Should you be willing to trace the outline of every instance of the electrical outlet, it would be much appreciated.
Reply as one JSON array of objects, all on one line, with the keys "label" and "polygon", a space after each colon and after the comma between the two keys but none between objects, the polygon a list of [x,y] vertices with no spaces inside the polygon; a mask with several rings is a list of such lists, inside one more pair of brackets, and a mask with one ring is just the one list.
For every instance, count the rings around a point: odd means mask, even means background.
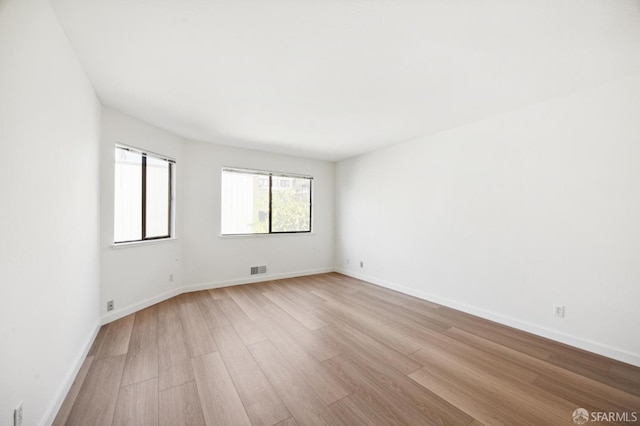
[{"label": "electrical outlet", "polygon": [[174,278],[174,276],[175,275],[171,274],[169,276],[169,281],[172,282],[173,282]]},{"label": "electrical outlet", "polygon": [[347,265],[350,264],[350,259],[348,258],[347,257],[346,262]]},{"label": "electrical outlet", "polygon": [[364,262],[362,261],[360,261],[360,268],[363,268],[364,266]]},{"label": "electrical outlet", "polygon": [[23,422],[23,401],[21,401],[14,411],[14,426],[22,426]]},{"label": "electrical outlet", "polygon": [[114,302],[115,301],[111,300],[107,302],[107,311],[111,311],[114,310]]},{"label": "electrical outlet", "polygon": [[554,305],[553,310],[554,316],[559,317],[564,317],[564,313],[565,307],[562,305]]}]

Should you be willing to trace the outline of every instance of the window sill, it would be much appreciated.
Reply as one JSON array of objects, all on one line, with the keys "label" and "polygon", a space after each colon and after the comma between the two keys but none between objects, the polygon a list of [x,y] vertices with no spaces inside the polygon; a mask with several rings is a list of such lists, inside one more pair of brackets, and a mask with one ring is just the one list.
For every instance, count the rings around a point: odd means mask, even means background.
[{"label": "window sill", "polygon": [[259,238],[269,238],[288,237],[307,236],[311,236],[315,235],[315,232],[301,232],[297,233],[283,233],[261,234],[232,234],[228,235],[220,234],[219,237],[221,239],[236,239]]},{"label": "window sill", "polygon": [[163,239],[151,240],[139,241],[120,243],[112,243],[111,246],[112,249],[122,249],[136,247],[151,245],[162,244],[170,243],[175,242],[179,239],[175,238],[165,238]]}]

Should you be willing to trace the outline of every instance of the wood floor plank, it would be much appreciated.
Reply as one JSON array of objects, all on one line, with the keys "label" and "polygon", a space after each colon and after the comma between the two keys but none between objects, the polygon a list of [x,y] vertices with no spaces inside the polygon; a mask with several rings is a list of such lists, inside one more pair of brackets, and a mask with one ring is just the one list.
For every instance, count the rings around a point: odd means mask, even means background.
[{"label": "wood floor plank", "polygon": [[[521,365],[542,376],[557,378],[573,389],[582,389],[588,392],[596,394],[605,406],[620,404],[625,407],[640,406],[640,397],[625,391],[592,379],[569,370],[564,369],[548,362],[491,341],[456,328],[446,331],[446,335],[461,341],[477,350],[484,351],[503,358],[509,362]],[[571,395],[570,392],[564,395]]]},{"label": "wood floor plank", "polygon": [[288,288],[292,288],[304,294],[309,296],[314,303],[322,303],[323,299],[311,293],[317,287],[309,281],[309,276],[304,276],[302,277],[298,277],[292,278],[286,283]]},{"label": "wood floor plank", "polygon": [[414,310],[420,313],[430,310],[438,309],[442,307],[442,306],[436,303],[430,301],[409,296],[405,295],[406,298],[401,305],[408,309]]},{"label": "wood floor plank", "polygon": [[[399,301],[395,304],[383,299],[375,293],[371,294],[365,288],[354,293],[340,297],[340,301],[351,305],[369,314],[374,313],[383,323],[405,321],[421,323],[424,326],[428,326],[437,331],[442,331],[451,327],[448,321],[444,321],[435,314],[430,312],[434,309],[427,309],[424,307],[434,305],[429,302],[419,301],[418,299],[405,295],[406,299],[402,299],[402,305]],[[406,307],[407,300],[412,300],[412,307]],[[421,302],[426,304],[418,308]]]},{"label": "wood floor plank", "polygon": [[245,322],[250,322],[252,321],[246,314],[237,304],[231,297],[224,297],[215,301],[231,324],[235,324]]},{"label": "wood floor plank", "polygon": [[323,327],[327,325],[313,313],[300,308],[281,294],[273,291],[263,293],[263,294],[282,309],[310,330],[315,330]]},{"label": "wood floor plank", "polygon": [[571,401],[576,407],[581,407],[591,411],[622,412],[635,411],[640,405],[631,406],[628,402],[619,400],[613,394],[594,392],[593,388],[583,388],[575,383],[565,381],[558,377],[552,377],[543,375],[534,380],[533,385],[543,390],[554,394],[561,398]]},{"label": "wood floor plank", "polygon": [[297,421],[296,421],[294,417],[290,417],[274,425],[275,426],[297,426],[299,425]]},{"label": "wood floor plank", "polygon": [[621,362],[613,361],[611,366],[608,371],[611,375],[619,377],[624,377],[639,388],[640,388],[640,368],[627,364]]},{"label": "wood floor plank", "polygon": [[110,323],[106,327],[100,346],[95,355],[96,360],[119,355],[126,354],[128,350],[130,339],[135,317],[136,314],[131,314]]},{"label": "wood floor plank", "polygon": [[388,300],[384,300],[370,293],[363,289],[349,296],[349,300],[356,303],[361,306],[365,306],[370,310],[378,314],[389,314],[392,312],[404,312],[407,310],[401,305],[392,303]]},{"label": "wood floor plank", "polygon": [[61,426],[65,425],[76,400],[94,358],[94,356],[88,356],[84,361],[68,393],[51,426]]},{"label": "wood floor plank", "polygon": [[237,334],[232,326],[221,326],[212,330],[224,362],[234,383],[238,393],[251,420],[256,425],[270,425],[290,417],[291,414],[269,381]]},{"label": "wood floor plank", "polygon": [[174,298],[158,304],[158,339],[159,355],[158,359],[159,367],[159,391],[189,382],[193,381],[194,379],[189,352],[185,338],[185,333],[180,318],[178,302]]},{"label": "wood floor plank", "polygon": [[266,340],[267,340],[266,336],[262,333],[256,323],[257,322],[241,322],[233,325],[234,329],[242,340],[246,346]]},{"label": "wood floor plank", "polygon": [[[335,282],[321,278],[320,276],[308,276],[303,278],[312,290],[309,291],[325,300],[325,296],[334,295],[332,298],[336,296],[345,296],[357,291],[356,287],[341,285]],[[319,294],[316,292],[321,290],[326,292],[323,294]]]},{"label": "wood floor plank", "polygon": [[228,294],[251,321],[255,321],[260,319],[266,317],[267,315],[253,299],[247,294],[246,290],[246,286],[238,286],[228,293]]},{"label": "wood floor plank", "polygon": [[514,363],[488,352],[478,350],[440,333],[429,331],[420,335],[423,337],[421,344],[424,351],[418,351],[408,356],[420,362],[420,355],[426,351],[448,359],[452,362],[470,368],[475,368],[507,380],[529,384],[538,377],[538,373],[520,364]]},{"label": "wood floor plank", "polygon": [[332,376],[331,371],[313,357],[284,329],[273,319],[264,319],[258,324],[262,331],[290,364],[295,368],[300,375],[306,378],[310,386],[320,397],[324,404],[328,405],[350,394],[352,390],[342,384],[342,383]]},{"label": "wood floor plank", "polygon": [[273,302],[264,296],[263,292],[268,291],[264,283],[258,283],[249,286],[245,286],[244,290],[244,294],[267,316],[269,316],[269,311],[270,307],[275,306]]},{"label": "wood floor plank", "polygon": [[421,348],[414,340],[405,338],[404,333],[390,332],[389,329],[390,321],[385,320],[381,320],[377,317],[359,308],[354,306],[349,309],[343,306],[337,305],[333,303],[327,303],[323,309],[329,312],[335,317],[372,337],[377,339],[401,353],[407,355]]},{"label": "wood floor plank", "polygon": [[[378,393],[386,396],[389,402],[405,410],[409,408],[420,416],[427,418],[438,424],[465,424],[470,422],[471,418],[466,414],[434,393],[417,384],[404,374],[389,366],[373,353],[359,351],[355,352],[351,351],[334,359],[342,360],[341,366],[344,370],[345,365],[349,365],[352,376],[351,380],[358,378],[359,386],[366,386],[369,390],[374,389]],[[324,364],[332,364],[335,369],[335,360],[329,360]],[[364,382],[361,377],[367,377]],[[358,390],[363,391],[362,387]]]},{"label": "wood floor plank", "polygon": [[252,425],[223,361],[218,352],[215,352],[192,359],[192,363],[198,391],[206,425]]},{"label": "wood floor plank", "polygon": [[[566,415],[576,409],[575,405],[534,386],[523,383],[516,383],[494,376],[479,369],[461,365],[428,350],[421,350],[411,355],[418,359],[426,366],[410,376],[420,383],[424,383],[424,378],[435,370],[447,375],[448,381],[460,383],[466,389],[467,395],[463,398],[451,403],[462,409],[474,418],[486,423],[488,419],[467,410],[469,400],[473,400],[477,403],[487,404],[487,400],[480,400],[485,396],[495,398],[486,409],[496,411],[499,407],[496,401],[502,401],[508,398],[511,406],[510,415],[518,417],[523,416],[538,424],[559,424],[570,423],[571,419]],[[441,388],[439,392],[445,392]],[[545,407],[544,411],[539,409]]]},{"label": "wood floor plank", "polygon": [[156,378],[142,382],[138,382],[121,388],[118,398],[113,422],[113,426],[126,426],[130,425],[143,426],[157,426],[159,422],[158,413],[158,380]]},{"label": "wood floor plank", "polygon": [[376,409],[366,402],[357,394],[352,394],[330,405],[330,407],[333,412],[343,423],[351,425],[379,425],[381,426],[389,424],[376,410]]},{"label": "wood floor plank", "polygon": [[403,306],[408,303],[414,303],[419,300],[421,302],[420,307],[423,308],[427,306],[431,308],[437,308],[440,306],[431,302],[420,300],[415,297],[390,289],[379,286],[359,280],[356,294],[365,294],[369,298],[386,303],[390,303],[396,305]]},{"label": "wood floor plank", "polygon": [[220,308],[210,291],[197,292],[197,301],[202,315],[208,328],[214,328],[220,325],[230,325],[229,321]]},{"label": "wood floor plank", "polygon": [[434,314],[430,311],[421,310],[420,312],[414,310],[403,308],[395,308],[395,307],[380,315],[383,317],[392,322],[406,326],[417,326],[420,328],[424,328],[439,332],[443,332],[452,327],[452,324],[445,320],[438,319],[437,314]]},{"label": "wood floor plank", "polygon": [[298,321],[273,303],[269,308],[270,316],[275,319],[313,356],[318,360],[321,361],[331,358],[341,353],[340,347],[331,340],[326,338],[316,330],[313,331],[304,326]]},{"label": "wood floor plank", "polygon": [[385,424],[394,425],[419,424],[432,425],[437,424],[437,421],[423,416],[408,403],[395,395],[387,393],[370,375],[354,362],[346,355],[340,355],[330,360],[326,361],[326,364],[331,367],[337,376],[341,378],[347,385],[356,390],[356,395],[366,401],[368,405],[375,407],[375,411]]},{"label": "wood floor plank", "polygon": [[373,327],[381,327],[390,323],[391,320],[382,317],[367,309],[361,305],[352,302],[346,299],[334,299],[327,302],[322,306],[320,308],[331,313],[333,315],[348,321],[353,321],[360,324],[367,324]]},{"label": "wood floor plank", "polygon": [[275,290],[282,294],[298,306],[305,310],[313,310],[320,304],[324,303],[323,299],[301,288],[302,287],[295,282],[298,281],[294,279],[285,281]]},{"label": "wood floor plank", "polygon": [[94,357],[99,349],[101,344],[108,325],[102,325],[99,329],[97,334],[87,355],[87,357]]},{"label": "wood floor plank", "polygon": [[319,425],[340,425],[344,424],[321,402],[319,397],[309,386],[306,382],[291,366],[270,341],[265,341],[250,346],[249,349],[256,360],[282,399],[298,422],[302,424]]},{"label": "wood floor plank", "polygon": [[471,388],[465,384],[452,379],[441,371],[425,367],[408,375],[418,383],[430,390],[471,416],[488,425],[510,426],[518,424],[531,424],[527,417],[516,411],[511,411],[500,404],[500,398],[487,393],[482,389]]},{"label": "wood floor plank", "polygon": [[332,326],[323,328],[320,332],[340,345],[344,348],[348,348],[352,350],[374,353],[402,373],[407,374],[422,367],[420,363],[413,359],[399,352],[382,342],[372,337],[343,321],[334,318],[326,317],[325,320],[332,323]]},{"label": "wood floor plank", "polygon": [[180,305],[180,316],[184,328],[185,336],[191,358],[217,351],[217,347],[205,322],[195,297],[197,296],[189,294],[183,294]]},{"label": "wood floor plank", "polygon": [[208,291],[212,297],[212,298],[216,300],[221,298],[228,297],[226,293],[224,288],[216,288],[207,290],[205,291]]},{"label": "wood floor plank", "polygon": [[159,392],[159,424],[162,426],[202,426],[206,425],[196,384],[193,380],[192,382],[187,383],[169,388]]},{"label": "wood floor plank", "polygon": [[623,390],[626,392],[635,394],[636,396],[640,396],[640,385],[632,380],[627,376],[616,376],[609,373],[611,363],[607,360],[603,362],[603,357],[597,356],[593,356],[582,351],[573,349],[561,354],[555,353],[546,359],[546,361],[567,370],[575,372],[582,375]]},{"label": "wood floor plank", "polygon": [[[88,425],[103,426],[110,426],[112,422],[124,367],[126,355],[118,355],[107,358],[93,360],[80,391],[67,420],[66,425],[73,426],[84,426]],[[114,333],[114,338],[119,338]]]},{"label": "wood floor plank", "polygon": [[640,396],[640,368],[620,362],[612,360],[611,365],[607,373],[607,383],[615,387],[617,387],[635,395]]},{"label": "wood floor plank", "polygon": [[121,386],[123,387],[135,383],[149,380],[158,377],[158,316],[157,312],[158,308],[155,305],[137,312],[135,318]]},{"label": "wood floor plank", "polygon": [[350,277],[339,274],[332,274],[330,273],[308,277],[317,282],[319,286],[331,288],[334,291],[345,294],[350,294],[358,291],[363,282],[358,280],[354,283]]},{"label": "wood floor plank", "polygon": [[542,338],[537,338],[530,334],[477,317],[444,307],[436,311],[425,312],[425,315],[429,315],[441,321],[448,322],[454,327],[458,328],[527,354],[540,359],[548,359],[553,353]]}]

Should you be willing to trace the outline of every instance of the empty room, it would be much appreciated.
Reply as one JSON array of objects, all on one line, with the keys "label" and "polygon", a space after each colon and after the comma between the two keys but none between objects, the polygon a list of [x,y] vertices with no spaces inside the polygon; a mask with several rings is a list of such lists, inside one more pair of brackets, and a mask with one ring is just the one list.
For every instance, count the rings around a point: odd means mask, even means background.
[{"label": "empty room", "polygon": [[551,425],[640,424],[640,0],[457,0],[0,0],[0,426],[203,425]]}]

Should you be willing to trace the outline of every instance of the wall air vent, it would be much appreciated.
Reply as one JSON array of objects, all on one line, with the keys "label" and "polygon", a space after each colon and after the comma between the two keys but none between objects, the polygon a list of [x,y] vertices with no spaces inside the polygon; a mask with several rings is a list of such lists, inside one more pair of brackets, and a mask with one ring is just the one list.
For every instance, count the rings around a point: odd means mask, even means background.
[{"label": "wall air vent", "polygon": [[261,265],[263,266],[254,266],[250,267],[250,275],[264,274],[267,272],[267,268],[266,265]]}]

